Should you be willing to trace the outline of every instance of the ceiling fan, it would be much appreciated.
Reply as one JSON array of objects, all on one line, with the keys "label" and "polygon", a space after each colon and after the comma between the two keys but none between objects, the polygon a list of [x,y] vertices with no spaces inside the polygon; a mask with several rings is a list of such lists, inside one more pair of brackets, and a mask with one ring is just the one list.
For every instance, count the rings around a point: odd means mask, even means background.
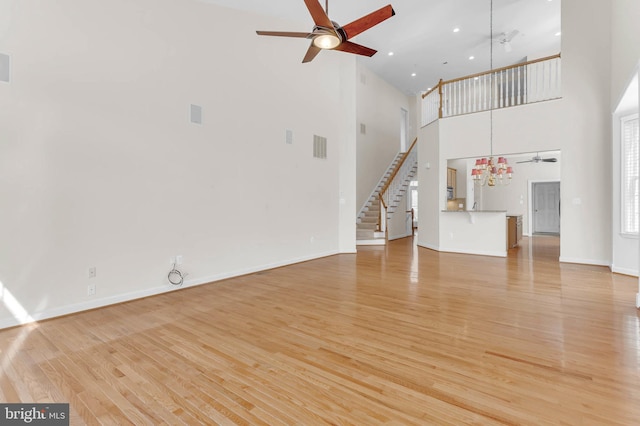
[{"label": "ceiling fan", "polygon": [[516,37],[519,33],[519,30],[515,29],[507,33],[503,32],[496,38],[494,38],[494,41],[496,41],[500,43],[504,48],[506,52],[511,52],[512,50],[511,42],[515,36]]},{"label": "ceiling fan", "polygon": [[527,163],[534,162],[532,163],[549,162],[558,162],[557,158],[543,158],[538,155],[538,153],[536,153],[536,155],[529,160],[516,162],[519,163]]},{"label": "ceiling fan", "polygon": [[371,57],[378,51],[355,43],[348,41],[357,35],[395,15],[392,5],[388,5],[343,26],[328,18],[328,0],[326,0],[326,6],[324,10],[318,0],[304,0],[315,25],[310,33],[300,32],[256,31],[257,35],[303,38],[310,39],[311,43],[302,62],[304,63],[312,61],[321,50],[330,49]]}]

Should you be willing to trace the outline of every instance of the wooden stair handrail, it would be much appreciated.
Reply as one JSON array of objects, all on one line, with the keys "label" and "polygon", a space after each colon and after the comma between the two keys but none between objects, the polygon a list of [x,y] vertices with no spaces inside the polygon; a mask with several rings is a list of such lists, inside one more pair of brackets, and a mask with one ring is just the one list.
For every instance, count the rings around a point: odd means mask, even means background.
[{"label": "wooden stair handrail", "polygon": [[479,73],[473,74],[458,78],[444,81],[440,79],[439,83],[430,90],[421,95],[423,99],[434,91],[437,90],[444,85],[449,84],[468,79],[482,76],[520,67],[554,59],[561,58],[561,53],[545,57],[503,67]]},{"label": "wooden stair handrail", "polygon": [[387,208],[386,204],[384,203],[383,196],[387,190],[393,180],[401,168],[405,161],[407,157],[416,144],[418,139],[417,138],[413,142],[408,150],[403,154],[402,158],[395,168],[394,172],[386,182],[382,189],[379,193],[379,199],[381,200],[383,207]]}]

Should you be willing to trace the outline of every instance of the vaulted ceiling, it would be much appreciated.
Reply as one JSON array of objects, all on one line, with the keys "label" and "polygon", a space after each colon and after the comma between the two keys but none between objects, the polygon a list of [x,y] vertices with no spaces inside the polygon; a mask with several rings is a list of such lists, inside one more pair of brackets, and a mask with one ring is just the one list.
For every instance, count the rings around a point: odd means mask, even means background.
[{"label": "vaulted ceiling", "polygon": [[[344,25],[391,2],[397,15],[355,37],[352,41],[379,50],[375,57],[358,57],[368,68],[405,93],[415,94],[428,89],[440,79],[451,79],[502,66],[559,53],[561,46],[561,29],[560,0],[329,0],[329,15],[332,20]],[[199,0],[205,2],[281,18],[291,22],[282,28],[273,28],[265,20],[265,27],[255,30],[310,31],[314,25],[303,0],[281,0],[267,2],[263,0]],[[508,49],[499,39],[510,33],[515,34]],[[300,39],[300,59],[304,56],[309,43]],[[283,42],[275,37],[272,41],[275,50]],[[301,66],[322,66],[322,61],[315,61]],[[344,55],[342,52],[325,52],[324,54]],[[320,0],[324,8],[326,0]]]}]

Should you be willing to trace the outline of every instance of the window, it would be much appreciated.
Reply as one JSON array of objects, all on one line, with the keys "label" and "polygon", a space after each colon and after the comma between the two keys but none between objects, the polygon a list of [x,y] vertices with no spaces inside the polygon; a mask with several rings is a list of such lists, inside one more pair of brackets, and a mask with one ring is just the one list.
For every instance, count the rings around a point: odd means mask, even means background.
[{"label": "window", "polygon": [[621,128],[622,178],[621,193],[622,227],[621,232],[624,234],[638,235],[640,228],[640,216],[639,171],[640,166],[639,133],[639,124],[638,113],[633,115],[626,116],[621,119]]}]

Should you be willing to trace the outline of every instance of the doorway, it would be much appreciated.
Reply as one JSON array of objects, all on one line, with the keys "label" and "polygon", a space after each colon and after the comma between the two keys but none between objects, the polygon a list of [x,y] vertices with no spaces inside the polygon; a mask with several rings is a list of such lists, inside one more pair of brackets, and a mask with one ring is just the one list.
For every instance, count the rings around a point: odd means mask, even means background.
[{"label": "doorway", "polygon": [[400,135],[400,144],[401,142],[400,151],[402,152],[406,152],[408,148],[407,140],[408,134],[408,111],[401,107],[401,112]]},{"label": "doorway", "polygon": [[560,181],[544,181],[542,182],[531,182],[531,191],[530,216],[531,220],[530,227],[532,235],[560,235],[560,217],[561,213],[560,204]]},{"label": "doorway", "polygon": [[409,196],[407,200],[407,211],[411,213],[411,219],[412,220],[408,221],[407,232],[410,235],[414,235],[418,227],[418,180],[410,181],[409,192]]}]

